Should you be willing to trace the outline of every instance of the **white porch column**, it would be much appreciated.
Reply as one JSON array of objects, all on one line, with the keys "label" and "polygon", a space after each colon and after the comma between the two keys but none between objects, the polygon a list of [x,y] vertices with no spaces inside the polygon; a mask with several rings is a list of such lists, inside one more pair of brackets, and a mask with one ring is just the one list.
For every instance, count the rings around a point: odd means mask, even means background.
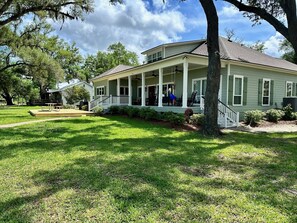
[{"label": "white porch column", "polygon": [[163,107],[162,103],[163,95],[163,68],[159,68],[159,90],[158,103],[158,107]]},{"label": "white porch column", "polygon": [[141,96],[141,106],[145,106],[145,100],[146,102],[145,93],[145,73],[142,73],[142,81]]},{"label": "white porch column", "polygon": [[117,82],[117,104],[120,105],[120,96],[119,98],[120,94],[120,80],[118,77]]},{"label": "white porch column", "polygon": [[182,108],[187,108],[187,104],[188,92],[188,62],[187,57],[184,57],[183,68],[183,91],[182,104]]},{"label": "white porch column", "polygon": [[128,94],[129,96],[128,101],[128,105],[131,106],[132,104],[132,79],[130,74],[128,77]]},{"label": "white porch column", "polygon": [[110,82],[111,81],[107,80],[107,88],[105,94],[105,95],[109,96],[107,95],[110,95]]}]

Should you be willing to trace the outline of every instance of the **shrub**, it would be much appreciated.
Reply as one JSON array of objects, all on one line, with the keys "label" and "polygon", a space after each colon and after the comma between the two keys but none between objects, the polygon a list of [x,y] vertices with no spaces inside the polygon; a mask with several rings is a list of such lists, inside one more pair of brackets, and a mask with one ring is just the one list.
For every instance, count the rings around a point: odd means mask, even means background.
[{"label": "shrub", "polygon": [[98,107],[93,108],[93,113],[97,116],[102,116],[104,112],[104,108],[100,106],[96,106]]},{"label": "shrub", "polygon": [[127,115],[128,113],[128,109],[131,107],[127,106],[119,106],[119,114],[123,115]]},{"label": "shrub", "polygon": [[139,115],[140,109],[135,107],[128,107],[127,109],[127,113],[128,117],[132,118],[135,117],[139,117]]},{"label": "shrub", "polygon": [[203,114],[193,114],[190,118],[190,123],[198,126],[203,126],[205,122],[205,115]]},{"label": "shrub", "polygon": [[184,124],[185,121],[184,116],[183,114],[173,114],[172,116],[171,114],[169,121],[171,124],[172,125],[176,126],[180,126],[180,125]]},{"label": "shrub", "polygon": [[161,119],[167,121],[171,123],[171,125],[175,126],[184,124],[185,121],[184,116],[183,114],[178,114],[171,112],[165,112],[160,115],[160,117]]},{"label": "shrub", "polygon": [[249,125],[254,126],[260,123],[261,119],[262,121],[265,115],[265,113],[261,111],[257,110],[251,110],[253,111],[248,111],[244,112],[244,122]]},{"label": "shrub", "polygon": [[154,109],[148,107],[146,108],[141,108],[139,112],[140,119],[141,118],[142,118],[146,120],[151,120],[156,119],[156,118],[158,114]]},{"label": "shrub", "polygon": [[67,104],[65,105],[63,105],[63,109],[75,109],[76,108],[75,105],[71,105]]},{"label": "shrub", "polygon": [[189,108],[187,109],[186,109],[184,113],[184,117],[186,122],[189,123],[190,119],[190,118],[193,114],[193,110]]},{"label": "shrub", "polygon": [[296,119],[295,115],[291,106],[291,104],[289,104],[283,108],[284,113],[283,118],[285,120],[292,120]]},{"label": "shrub", "polygon": [[88,111],[88,105],[82,105],[82,107],[81,107],[83,111]]},{"label": "shrub", "polygon": [[114,115],[115,114],[119,114],[120,108],[119,106],[110,106],[109,109],[109,113]]},{"label": "shrub", "polygon": [[266,111],[266,115],[267,121],[273,122],[277,122],[284,116],[284,112],[281,110],[273,109],[269,109],[271,110]]}]

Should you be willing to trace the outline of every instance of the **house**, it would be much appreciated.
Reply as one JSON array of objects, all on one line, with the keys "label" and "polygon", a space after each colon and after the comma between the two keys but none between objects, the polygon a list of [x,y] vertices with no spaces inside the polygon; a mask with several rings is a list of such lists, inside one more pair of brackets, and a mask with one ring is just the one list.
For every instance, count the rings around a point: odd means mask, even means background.
[{"label": "house", "polygon": [[94,98],[94,89],[92,85],[84,81],[75,80],[69,83],[62,83],[58,85],[58,89],[52,89],[48,90],[48,93],[51,95],[49,96],[52,100],[53,101],[58,102],[64,105],[68,104],[67,103],[67,101],[65,97],[66,93],[66,90],[71,88],[75,86],[84,88],[89,92],[90,96],[89,101],[93,100]]},{"label": "house", "polygon": [[[92,80],[94,85],[95,93],[95,100],[91,102],[91,108],[100,104],[107,107],[113,104],[137,106],[149,106],[160,112],[167,111],[182,113],[190,106],[195,113],[203,112],[204,100],[208,62],[207,44],[206,40],[192,41],[164,44],[145,51],[142,54],[146,56],[146,63],[142,65],[134,67],[120,65],[96,77]],[[258,109],[261,110],[267,110],[271,108],[281,108],[284,97],[297,97],[297,65],[284,60],[278,59],[264,54],[221,37],[219,39],[221,59],[221,71],[219,97],[219,114],[222,126],[237,125],[239,117],[243,117],[243,111]],[[175,104],[171,104],[168,93],[173,93],[177,98]]]}]

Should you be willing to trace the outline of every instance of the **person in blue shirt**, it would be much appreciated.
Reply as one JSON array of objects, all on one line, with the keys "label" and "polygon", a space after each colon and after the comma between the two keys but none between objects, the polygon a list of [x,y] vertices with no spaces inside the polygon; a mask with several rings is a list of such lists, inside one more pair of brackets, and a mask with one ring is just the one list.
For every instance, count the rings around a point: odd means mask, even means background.
[{"label": "person in blue shirt", "polygon": [[168,94],[169,92],[169,98],[173,106],[174,105],[175,105],[176,100],[176,96],[171,92],[171,90],[170,88]]}]

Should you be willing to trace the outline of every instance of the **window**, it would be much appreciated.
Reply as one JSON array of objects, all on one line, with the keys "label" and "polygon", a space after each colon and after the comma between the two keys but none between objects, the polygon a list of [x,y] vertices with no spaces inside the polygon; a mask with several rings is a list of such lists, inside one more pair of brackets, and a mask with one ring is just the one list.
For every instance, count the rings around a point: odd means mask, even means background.
[{"label": "window", "polygon": [[270,93],[271,89],[270,88],[270,84],[271,80],[269,79],[263,79],[262,92],[262,106],[269,106],[270,104]]},{"label": "window", "polygon": [[96,95],[98,96],[105,95],[105,87],[104,86],[100,86],[96,88]]},{"label": "window", "polygon": [[162,59],[162,52],[161,51],[148,55],[147,56],[147,62],[149,63],[157,61]]},{"label": "window", "polygon": [[[137,97],[141,98],[142,94],[142,87],[140,86],[138,86]],[[147,87],[145,87],[145,96],[148,97],[147,92]]]},{"label": "window", "polygon": [[233,84],[233,105],[242,106],[243,98],[243,76],[236,76],[235,74]]},{"label": "window", "polygon": [[122,95],[127,96],[129,93],[128,87],[126,86],[121,86],[120,89],[120,95]]},{"label": "window", "polygon": [[161,60],[162,58],[161,51],[157,53],[157,60]]},{"label": "window", "polygon": [[198,91],[197,92],[195,100],[195,104],[196,103],[200,104],[200,100],[201,96],[205,96],[206,88],[206,78],[203,78],[199,79],[193,79],[192,84],[193,93],[194,91]]},{"label": "window", "polygon": [[293,95],[293,82],[287,81],[286,84],[286,97],[292,97]]}]

